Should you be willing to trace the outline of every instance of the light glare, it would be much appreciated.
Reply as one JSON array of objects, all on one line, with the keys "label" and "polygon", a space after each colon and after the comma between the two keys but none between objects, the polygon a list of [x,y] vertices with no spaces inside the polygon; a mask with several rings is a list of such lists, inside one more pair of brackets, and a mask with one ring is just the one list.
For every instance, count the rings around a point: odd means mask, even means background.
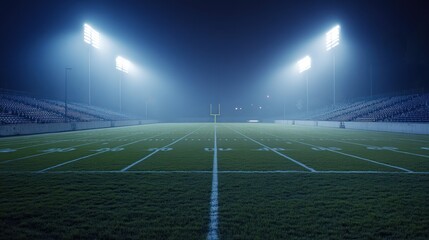
[{"label": "light glare", "polygon": [[311,58],[308,56],[305,57],[297,62],[297,66],[298,66],[299,73],[301,73],[311,68]]},{"label": "light glare", "polygon": [[326,50],[328,51],[332,49],[338,45],[339,45],[340,37],[340,26],[338,25],[336,26],[326,33]]},{"label": "light glare", "polygon": [[100,36],[99,32],[95,31],[91,26],[85,23],[84,26],[84,41],[90,45],[98,49],[100,46]]},{"label": "light glare", "polygon": [[126,59],[120,56],[119,55],[116,59],[116,69],[125,73],[128,73],[129,72],[130,62]]}]

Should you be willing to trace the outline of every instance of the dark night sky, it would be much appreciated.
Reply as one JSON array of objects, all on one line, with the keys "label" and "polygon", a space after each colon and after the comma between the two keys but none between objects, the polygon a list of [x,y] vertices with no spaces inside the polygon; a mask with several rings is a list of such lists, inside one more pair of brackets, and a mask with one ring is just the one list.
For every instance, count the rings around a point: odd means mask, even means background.
[{"label": "dark night sky", "polygon": [[[114,69],[114,59],[118,54],[129,58],[140,72],[125,77],[123,88],[125,111],[136,114],[142,114],[144,102],[148,101],[153,117],[167,119],[206,117],[209,103],[222,103],[225,117],[279,117],[285,104],[288,113],[301,110],[295,106],[304,98],[303,77],[293,72],[296,61],[306,55],[313,56],[313,66],[309,75],[310,106],[314,108],[330,104],[332,100],[332,56],[324,50],[324,33],[336,24],[341,24],[341,45],[336,49],[337,73],[337,98],[340,102],[351,98],[368,96],[370,92],[369,68],[372,64],[374,95],[409,89],[429,88],[429,9],[422,1],[196,1],[43,1],[10,1],[0,3],[2,60],[0,69],[1,87],[29,92],[42,97],[62,99],[64,86],[64,66],[73,67],[70,77],[69,94],[72,101],[88,102],[88,47],[82,42],[82,26],[86,21],[102,34],[102,38],[110,40],[101,49],[92,51],[92,74],[93,104],[117,110],[119,73]],[[232,111],[236,107],[245,108],[242,112]]]}]

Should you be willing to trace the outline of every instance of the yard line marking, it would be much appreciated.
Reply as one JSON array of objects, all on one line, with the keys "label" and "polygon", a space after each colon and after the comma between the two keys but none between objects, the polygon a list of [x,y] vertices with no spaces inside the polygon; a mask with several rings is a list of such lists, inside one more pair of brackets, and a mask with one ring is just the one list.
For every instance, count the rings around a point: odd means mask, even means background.
[{"label": "yard line marking", "polygon": [[10,146],[11,145],[24,144],[35,143],[43,141],[44,142],[49,142],[53,140],[46,141],[48,140],[40,140],[34,139],[32,140],[22,141],[16,140],[13,142],[8,142],[0,143],[0,147]]},{"label": "yard line marking", "polygon": [[[420,157],[429,158],[429,156],[427,155],[418,154],[404,151],[397,150],[393,149],[387,149],[389,148],[385,149],[383,150],[385,150],[401,153],[411,155]],[[335,141],[349,144],[351,144],[361,146],[368,147],[372,147],[372,145],[369,145],[356,143],[345,141],[341,141],[332,139]]]},{"label": "yard line marking", "polygon": [[[43,152],[45,153],[36,154],[19,158],[15,159],[8,160],[1,162],[0,163],[1,164],[3,164],[20,160],[22,160],[38,156],[49,154],[55,152]],[[84,144],[76,145],[70,147],[64,148],[67,149],[83,146],[96,143],[100,141],[95,140]],[[119,136],[111,138],[109,140],[117,139],[122,137],[124,136]],[[76,140],[81,140],[90,138],[93,136],[88,136],[90,137],[86,137],[78,139]],[[132,136],[138,135],[139,133],[137,134],[133,134]],[[64,141],[69,141],[67,140],[61,140]]]},{"label": "yard line marking", "polygon": [[132,167],[145,160],[163,149],[169,147],[185,138],[190,135],[194,133],[200,129],[201,129],[201,127],[197,129],[178,139],[171,143],[164,146],[160,148],[159,148],[151,153],[129,165],[121,170],[119,171],[123,172],[126,171]]},{"label": "yard line marking", "polygon": [[243,134],[240,132],[229,127],[228,128],[234,131],[244,137],[266,148],[267,148],[273,152],[295,163],[308,170],[312,172],[314,172],[317,170],[313,170],[315,169],[309,167],[302,163],[286,155],[281,153],[276,150],[265,145]]},{"label": "yard line marking", "polygon": [[[393,168],[404,171],[410,173],[414,172],[410,170],[405,168],[400,167],[393,165],[388,164],[379,162],[369,159],[358,156],[337,151],[330,149],[325,149],[328,151],[343,155],[358,159],[376,164],[385,166]],[[290,141],[313,147],[321,147],[312,144],[306,143],[300,141],[294,140],[290,140]],[[271,134],[265,133],[266,134],[272,136],[276,136]]]},{"label": "yard line marking", "polygon": [[[119,170],[76,170],[54,171],[49,171],[41,173],[34,171],[28,171],[0,170],[0,174],[65,174],[69,174],[73,173],[78,174],[110,174],[114,173],[119,174],[213,174],[213,171],[197,170],[170,170],[172,171],[164,170],[135,170],[127,171],[123,172]],[[218,174],[398,174],[421,175],[429,175],[428,171],[419,172],[383,171],[376,171],[378,170],[371,171],[361,170],[363,171],[349,170],[351,171],[337,170],[324,170],[313,172],[306,171],[302,170],[224,170],[222,171],[218,171]]]},{"label": "yard line marking", "polygon": [[[85,156],[75,159],[65,162],[49,167],[38,171],[38,173],[42,173],[55,168],[71,163],[84,159],[100,154],[107,152],[110,152],[108,150],[104,151],[96,152],[96,153]],[[117,148],[122,147],[137,143],[142,141],[145,139],[141,139],[136,141],[135,141],[118,146],[114,147]],[[157,135],[145,138],[146,139],[152,138],[156,137],[160,135],[166,134],[167,133],[163,133],[161,134],[157,134]]]},{"label": "yard line marking", "polygon": [[59,141],[52,142],[44,143],[33,145],[23,147],[19,148],[15,148],[16,150],[27,149],[25,148],[30,148],[38,146],[47,145],[56,143],[60,142],[69,141],[67,140],[57,140]]},{"label": "yard line marking", "polygon": [[[343,155],[358,159],[362,160],[376,164],[385,166],[401,170],[407,172],[414,172],[410,170],[400,167],[393,165],[388,164],[379,162],[369,159],[354,155],[345,153],[330,149],[327,148],[326,150],[332,152]],[[315,147],[320,147],[318,146],[298,141],[293,141],[304,145]]]},{"label": "yard line marking", "polygon": [[75,159],[65,162],[58,164],[57,165],[46,168],[39,171],[37,172],[39,173],[43,173],[54,168],[56,168],[70,163],[74,162],[91,157],[95,155],[97,155],[108,151],[100,151],[102,152],[98,152],[93,154],[88,155]]},{"label": "yard line marking", "polygon": [[[30,158],[34,157],[48,154],[53,153],[55,152],[44,152],[42,153],[36,154],[19,158],[15,159],[8,160],[1,162],[0,163],[1,164],[5,164],[11,162],[13,162]],[[98,142],[89,142],[91,143],[79,144],[81,145],[75,145],[70,147],[64,148],[67,149],[74,148],[86,145],[97,143]]]},{"label": "yard line marking", "polygon": [[429,141],[422,140],[412,139],[397,138],[393,138],[396,139],[406,141],[413,141],[418,142],[429,143]]},{"label": "yard line marking", "polygon": [[208,234],[207,239],[211,240],[215,240],[219,239],[218,234],[218,174],[217,153],[217,127],[215,124],[214,129],[214,140],[213,163],[212,186],[210,202],[210,219],[209,230]]}]

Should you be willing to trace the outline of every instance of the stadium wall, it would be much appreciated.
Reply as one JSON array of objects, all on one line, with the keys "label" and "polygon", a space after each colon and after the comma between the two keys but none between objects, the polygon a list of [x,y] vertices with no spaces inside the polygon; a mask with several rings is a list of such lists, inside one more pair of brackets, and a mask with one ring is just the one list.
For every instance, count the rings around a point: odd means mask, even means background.
[{"label": "stadium wall", "polygon": [[309,126],[329,127],[334,128],[340,128],[362,130],[376,131],[395,132],[405,133],[420,134],[429,134],[429,123],[403,123],[381,122],[350,122],[328,121],[317,121],[295,120],[275,120],[275,123],[280,124],[292,125]]},{"label": "stadium wall", "polygon": [[0,126],[0,137],[7,136],[28,135],[32,134],[49,133],[60,132],[73,131],[102,128],[117,127],[156,123],[159,121],[151,120],[128,120],[124,121],[105,121],[83,122],[57,123],[33,124],[18,124],[6,125]]}]

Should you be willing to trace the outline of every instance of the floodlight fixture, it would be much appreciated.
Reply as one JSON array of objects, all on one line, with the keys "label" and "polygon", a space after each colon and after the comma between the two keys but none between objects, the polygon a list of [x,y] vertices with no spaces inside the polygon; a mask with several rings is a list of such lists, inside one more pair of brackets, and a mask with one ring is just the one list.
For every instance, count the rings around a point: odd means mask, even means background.
[{"label": "floodlight fixture", "polygon": [[[329,51],[339,45],[340,39],[340,26],[338,25],[329,30],[326,34],[326,50]],[[331,51],[333,52],[332,56],[333,60],[333,106],[337,105],[336,104],[336,76],[335,51]]]},{"label": "floodlight fixture", "polygon": [[[297,64],[298,66],[299,73],[302,73],[310,69],[311,67],[311,57],[307,56],[299,60]],[[306,99],[307,97],[306,104],[306,110],[308,114],[308,97],[309,99],[308,90],[308,81],[309,83],[308,77],[309,79],[308,75],[309,75],[307,71],[306,78]]]},{"label": "floodlight fixture", "polygon": [[98,49],[100,48],[100,35],[98,31],[94,30],[91,26],[86,23],[84,25],[84,33],[83,31],[84,42],[88,44],[89,45],[88,50],[88,104],[91,105],[91,50],[91,46]]},{"label": "floodlight fixture", "polygon": [[311,58],[308,56],[307,56],[303,58],[297,62],[297,66],[298,66],[299,73],[301,73],[311,68]]},{"label": "floodlight fixture", "polygon": [[334,27],[326,33],[326,50],[329,51],[338,45],[339,45],[340,39],[340,26],[338,25]]},{"label": "floodlight fixture", "polygon": [[120,112],[122,112],[122,83],[125,73],[127,73],[129,72],[130,62],[126,59],[120,56],[119,55],[116,59],[116,69],[123,73],[122,74],[120,81],[119,92],[119,98]]},{"label": "floodlight fixture", "polygon": [[84,26],[84,41],[90,45],[98,49],[100,46],[100,36],[99,32],[95,30],[89,25],[85,23]]},{"label": "floodlight fixture", "polygon": [[129,72],[130,62],[126,59],[120,56],[119,55],[116,59],[116,69],[125,73],[128,73]]}]

